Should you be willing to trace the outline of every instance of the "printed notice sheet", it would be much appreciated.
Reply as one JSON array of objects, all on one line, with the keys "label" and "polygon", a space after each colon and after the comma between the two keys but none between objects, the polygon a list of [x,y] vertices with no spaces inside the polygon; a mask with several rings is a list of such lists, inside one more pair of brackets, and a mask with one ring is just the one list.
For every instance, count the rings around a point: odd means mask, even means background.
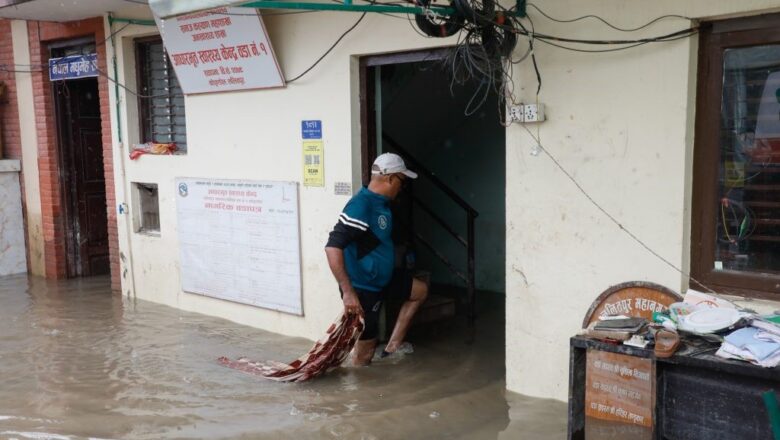
[{"label": "printed notice sheet", "polygon": [[179,244],[180,248],[182,287],[183,291],[294,314],[302,316],[300,245],[297,183],[189,178],[176,178],[176,189]]}]

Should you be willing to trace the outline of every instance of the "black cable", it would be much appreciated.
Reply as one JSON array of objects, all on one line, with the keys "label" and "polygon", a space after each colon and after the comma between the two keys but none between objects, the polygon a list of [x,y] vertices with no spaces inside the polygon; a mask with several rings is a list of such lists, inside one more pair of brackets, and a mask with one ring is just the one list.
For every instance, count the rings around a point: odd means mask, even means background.
[{"label": "black cable", "polygon": [[[535,28],[534,24],[530,17],[527,17],[531,26],[532,32],[529,39],[530,50],[532,61],[536,76],[537,80],[537,90],[536,95],[538,96],[540,93],[542,85],[542,79],[541,75],[534,50],[534,41],[536,37]],[[521,28],[525,30],[525,28],[522,24],[521,21],[516,19],[515,22],[521,26]]]},{"label": "black cable", "polygon": [[[121,27],[117,30],[113,32],[101,42],[97,42],[94,44],[95,48],[96,48],[105,44],[112,38],[118,34],[132,23],[127,23]],[[26,70],[10,70],[4,67],[5,65],[0,65],[0,70],[7,72],[22,73],[35,73],[40,71]],[[14,67],[19,66],[34,67],[49,68],[52,66],[49,64],[12,64]],[[53,65],[58,65],[67,62],[66,57],[62,57],[61,59],[54,62]],[[86,55],[88,54],[82,53],[78,55]]]},{"label": "black cable", "polygon": [[633,240],[651,254],[671,268],[685,277],[704,287],[709,293],[715,293],[714,291],[696,279],[689,273],[680,268],[653,249],[627,228],[616,218],[597,202],[583,187],[567,169],[563,167],[559,161],[542,145],[539,138],[532,133],[525,124],[521,124],[540,149],[566,177],[588,201],[621,230]]},{"label": "black cable", "polygon": [[[296,81],[308,73],[313,69],[352,31],[356,28],[365,17],[367,13],[365,11],[356,22],[340,36],[326,52],[322,55],[306,70],[296,77],[285,81],[289,83]],[[167,94],[163,95],[144,95],[130,89],[100,69],[96,69],[99,74],[105,77],[129,93],[140,98],[147,99],[172,96]],[[13,70],[7,69],[0,65],[0,71],[26,73],[37,73],[43,70]],[[117,34],[131,23],[127,23],[121,28],[113,33],[101,43],[105,44],[109,39]],[[181,95],[172,95],[175,96],[183,96]]]},{"label": "black cable", "polygon": [[650,42],[643,42],[621,47],[609,49],[597,49],[593,50],[572,48],[570,47],[553,43],[544,39],[540,39],[539,41],[552,46],[576,52],[589,53],[601,53],[614,52],[633,48],[647,44]]},{"label": "black cable", "polygon": [[[142,99],[148,99],[168,97],[177,97],[184,96],[184,94],[178,94],[172,95],[167,93],[158,95],[143,95],[127,87],[113,78],[107,73],[100,69],[96,69],[97,74],[106,78],[131,94]],[[40,70],[29,70],[9,69],[0,64],[0,71],[4,72],[21,73],[42,73],[47,71],[41,66]],[[32,64],[30,67],[34,67]]]},{"label": "black cable", "polygon": [[[665,41],[673,41],[675,37],[679,36],[688,37],[700,29],[696,26],[653,37],[633,39],[612,40],[598,39],[578,39],[545,34],[535,33],[531,34],[528,30],[523,27],[522,24],[514,14],[512,10],[497,5],[499,9],[507,13],[506,17],[515,21],[521,29],[512,29],[507,26],[503,26],[497,23],[493,23],[494,26],[503,27],[508,30],[524,36],[533,36],[533,38],[572,43],[602,45],[619,45]],[[464,30],[470,30],[478,27],[471,23],[464,26]],[[372,3],[375,4],[384,4],[382,3]]]},{"label": "black cable", "polygon": [[325,52],[307,69],[297,76],[285,82],[289,84],[296,81],[308,73],[318,65],[349,33],[355,29],[366,16],[367,12],[363,12],[357,21],[349,28],[331,45],[329,49]]},{"label": "black cable", "polygon": [[601,53],[614,52],[633,48],[655,42],[669,42],[678,40],[688,38],[698,33],[698,29],[687,34],[672,38],[642,42],[621,47],[609,49],[596,49],[592,50],[586,49],[580,49],[554,43],[542,38],[539,38],[540,41],[546,44],[563,49],[575,52],[588,53]]},{"label": "black cable", "polygon": [[698,27],[691,27],[655,37],[637,39],[627,40],[599,40],[577,39],[541,34],[535,34],[535,38],[543,38],[556,41],[584,44],[605,45],[613,45],[656,42],[683,35],[685,35],[698,30]]},{"label": "black cable", "polygon": [[633,28],[622,28],[610,23],[601,17],[591,14],[572,19],[557,19],[546,13],[533,3],[529,3],[526,5],[537,10],[538,12],[549,20],[561,23],[570,23],[589,18],[595,19],[616,30],[624,32],[632,32],[643,29],[661,20],[668,18],[677,18],[691,21],[692,18],[681,15],[671,14],[660,16],[639,27]]}]

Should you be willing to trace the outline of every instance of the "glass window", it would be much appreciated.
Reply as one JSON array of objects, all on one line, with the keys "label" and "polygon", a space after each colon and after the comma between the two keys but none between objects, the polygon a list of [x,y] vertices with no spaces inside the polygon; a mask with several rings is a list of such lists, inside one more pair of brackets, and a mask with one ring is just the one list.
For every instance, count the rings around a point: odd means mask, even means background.
[{"label": "glass window", "polygon": [[780,274],[780,44],[726,49],[723,56],[723,80],[720,129],[720,152],[717,209],[715,213],[717,226],[714,269]]},{"label": "glass window", "polygon": [[139,112],[142,142],[175,143],[179,152],[186,152],[187,147],[184,97],[174,71],[160,39],[136,41],[136,48],[138,56],[139,93],[145,97],[139,97]]},{"label": "glass window", "polygon": [[723,293],[780,299],[780,14],[717,21],[703,24],[699,51],[696,120],[694,148],[691,262],[691,286],[695,288],[707,287]]}]

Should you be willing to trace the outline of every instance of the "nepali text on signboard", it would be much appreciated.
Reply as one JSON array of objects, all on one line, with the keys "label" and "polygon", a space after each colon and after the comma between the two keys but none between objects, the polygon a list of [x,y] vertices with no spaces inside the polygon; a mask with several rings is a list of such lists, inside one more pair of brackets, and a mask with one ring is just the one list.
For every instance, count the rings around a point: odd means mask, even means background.
[{"label": "nepali text on signboard", "polygon": [[248,12],[246,8],[232,8],[224,7],[163,20],[155,17],[169,57],[184,93],[189,94],[280,87],[285,84],[260,15]]},{"label": "nepali text on signboard", "polygon": [[302,139],[322,139],[322,124],[320,120],[302,120]]},{"label": "nepali text on signboard", "polygon": [[51,81],[62,80],[85,78],[98,76],[97,59],[97,53],[82,55],[74,55],[63,57],[49,59],[49,72]]},{"label": "nepali text on signboard", "polygon": [[176,178],[176,193],[178,240],[180,251],[181,285],[183,291],[298,315],[302,315],[300,242],[297,182],[283,182],[193,178]]},{"label": "nepali text on signboard", "polygon": [[324,187],[324,160],[323,141],[318,140],[303,141],[303,148],[304,166],[303,175],[304,186]]},{"label": "nepali text on signboard", "polygon": [[653,420],[653,413],[655,402],[655,367],[653,361],[649,359],[595,350],[588,350],[586,362],[585,414],[587,418],[598,419],[623,424],[634,425],[652,429],[654,425]]}]

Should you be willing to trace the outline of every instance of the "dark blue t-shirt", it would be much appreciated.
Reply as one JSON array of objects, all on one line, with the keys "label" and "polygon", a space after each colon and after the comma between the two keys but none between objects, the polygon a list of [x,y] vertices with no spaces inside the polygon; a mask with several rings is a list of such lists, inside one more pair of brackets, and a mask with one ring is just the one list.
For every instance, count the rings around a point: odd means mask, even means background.
[{"label": "dark blue t-shirt", "polygon": [[392,216],[389,205],[390,200],[385,196],[375,193],[364,187],[346,204],[333,230],[330,234],[327,247],[337,247],[343,249],[346,269],[352,284],[355,288],[372,291],[380,291],[391,281],[394,265],[394,249],[391,235],[392,227]]}]

